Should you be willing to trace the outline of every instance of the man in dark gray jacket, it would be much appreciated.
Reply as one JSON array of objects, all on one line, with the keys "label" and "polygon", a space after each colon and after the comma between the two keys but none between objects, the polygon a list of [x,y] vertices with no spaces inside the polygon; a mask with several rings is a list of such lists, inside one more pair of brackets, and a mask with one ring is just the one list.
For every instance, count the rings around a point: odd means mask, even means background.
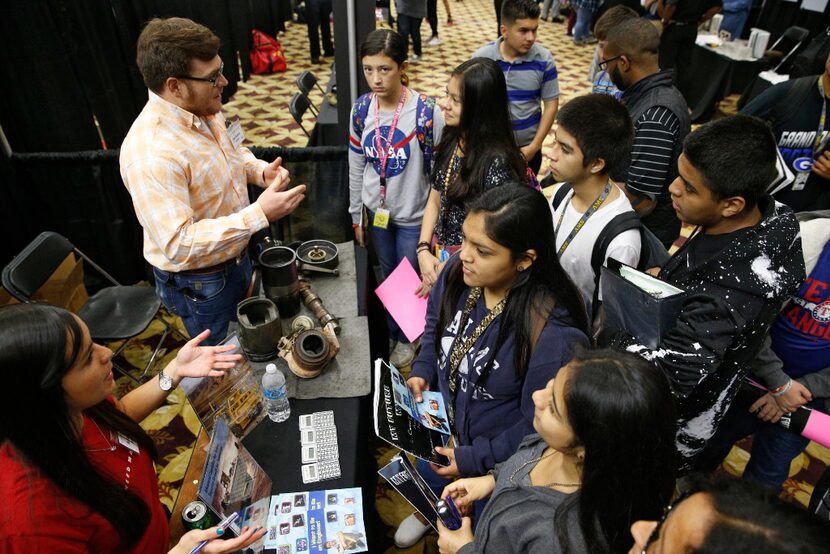
[{"label": "man in dark gray jacket", "polygon": [[668,187],[678,177],[677,161],[682,149],[684,139],[690,133],[690,120],[686,103],[679,90],[672,85],[672,70],[661,71],[657,61],[660,38],[654,26],[646,20],[638,18],[622,22],[609,30],[605,40],[600,42],[600,55],[599,68],[607,72],[615,86],[623,92],[620,100],[629,110],[636,129],[629,168],[621,175],[612,175],[613,180],[625,183],[625,190],[634,209],[641,217],[644,224],[669,248],[679,235],[680,223],[672,207]]}]

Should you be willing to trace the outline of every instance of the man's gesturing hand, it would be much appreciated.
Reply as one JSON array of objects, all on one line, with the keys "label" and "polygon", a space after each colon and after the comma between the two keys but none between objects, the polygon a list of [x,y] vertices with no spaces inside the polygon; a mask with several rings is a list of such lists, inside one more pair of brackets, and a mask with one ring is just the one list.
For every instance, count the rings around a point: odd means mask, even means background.
[{"label": "man's gesturing hand", "polygon": [[274,180],[261,194],[256,202],[259,203],[269,222],[275,221],[292,213],[298,206],[305,196],[306,185],[299,185],[287,191],[280,191],[280,185],[279,180]]}]

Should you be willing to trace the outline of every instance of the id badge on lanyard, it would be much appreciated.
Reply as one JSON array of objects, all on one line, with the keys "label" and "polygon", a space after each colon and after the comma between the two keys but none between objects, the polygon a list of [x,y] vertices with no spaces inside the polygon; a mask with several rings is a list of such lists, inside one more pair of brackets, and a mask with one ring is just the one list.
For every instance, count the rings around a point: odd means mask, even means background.
[{"label": "id badge on lanyard", "polygon": [[388,228],[390,217],[390,211],[385,206],[385,200],[386,178],[382,176],[380,178],[381,200],[381,204],[375,213],[373,220],[373,226],[384,230]]},{"label": "id badge on lanyard", "polygon": [[[380,203],[379,207],[376,211],[373,220],[373,226],[382,229],[387,229],[390,221],[391,215],[390,211],[386,206],[386,199],[387,185],[386,172],[390,153],[388,148],[384,148],[380,135],[380,125],[379,104],[380,100],[375,95],[375,134],[374,138],[376,150],[380,161]],[[406,87],[402,87],[399,103],[394,113],[387,137],[387,144],[391,147],[397,125],[404,105],[406,101],[407,91]]]},{"label": "id badge on lanyard", "polygon": [[822,109],[813,147],[812,160],[808,167],[802,168],[796,173],[792,188],[793,191],[799,191],[804,189],[812,171],[812,167],[825,148],[828,138],[830,138],[830,133],[824,135],[826,122],[827,102],[822,81],[823,77],[819,76],[817,83],[819,94],[822,101]]}]

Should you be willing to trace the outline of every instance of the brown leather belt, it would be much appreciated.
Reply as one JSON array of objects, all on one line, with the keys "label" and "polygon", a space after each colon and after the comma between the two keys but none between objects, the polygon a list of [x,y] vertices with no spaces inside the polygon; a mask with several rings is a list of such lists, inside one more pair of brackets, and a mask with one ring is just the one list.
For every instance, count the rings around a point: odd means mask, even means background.
[{"label": "brown leather belt", "polygon": [[178,272],[179,274],[192,275],[202,275],[216,273],[221,271],[233,265],[239,265],[247,254],[248,253],[244,250],[238,256],[211,266],[204,268],[191,269]]}]

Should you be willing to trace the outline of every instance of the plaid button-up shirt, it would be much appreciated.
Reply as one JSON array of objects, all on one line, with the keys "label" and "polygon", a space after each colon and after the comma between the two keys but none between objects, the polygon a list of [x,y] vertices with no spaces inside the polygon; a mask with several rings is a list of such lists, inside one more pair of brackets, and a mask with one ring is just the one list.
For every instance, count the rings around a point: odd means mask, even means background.
[{"label": "plaid button-up shirt", "polygon": [[267,162],[257,159],[246,147],[234,147],[226,129],[222,113],[200,118],[150,92],[148,102],[132,126],[121,147],[120,158],[121,176],[132,198],[137,217],[144,230],[144,257],[152,265],[162,270],[176,272],[209,267],[237,256],[244,250],[252,233],[267,227],[268,221],[260,206],[248,201],[247,182],[264,186],[263,175]]}]

